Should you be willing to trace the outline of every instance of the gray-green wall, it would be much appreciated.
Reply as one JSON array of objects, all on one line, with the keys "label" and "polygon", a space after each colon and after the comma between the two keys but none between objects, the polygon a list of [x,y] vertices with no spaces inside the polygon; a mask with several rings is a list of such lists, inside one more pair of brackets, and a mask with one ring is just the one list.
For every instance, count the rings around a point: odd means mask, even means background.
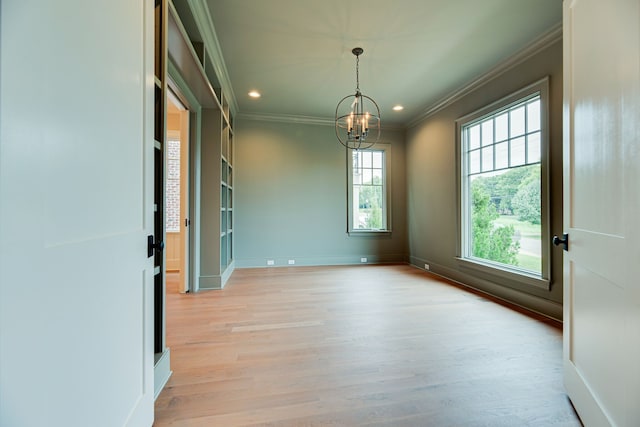
[{"label": "gray-green wall", "polygon": [[457,225],[456,142],[455,120],[508,95],[517,90],[546,76],[550,76],[550,134],[550,187],[551,233],[561,235],[562,231],[562,42],[558,41],[537,54],[427,118],[407,131],[407,182],[408,238],[410,262],[421,267],[428,263],[434,272],[554,317],[562,318],[562,250],[551,248],[552,287],[550,291],[510,282],[504,279],[479,275],[463,269],[456,260]]},{"label": "gray-green wall", "polygon": [[287,266],[289,259],[294,259],[297,265],[321,265],[358,264],[363,256],[370,262],[407,262],[406,201],[404,131],[385,131],[382,141],[391,143],[392,231],[391,236],[347,236],[346,155],[345,150],[336,139],[334,126],[265,121],[240,118],[235,127],[235,222],[234,226],[236,267],[266,267],[268,259],[273,259],[276,266]]},{"label": "gray-green wall", "polygon": [[456,135],[455,120],[546,76],[550,77],[549,146],[551,234],[562,234],[562,41],[557,41],[550,46],[442,109],[405,131],[386,131],[383,141],[392,143],[392,236],[352,237],[346,234],[346,161],[344,148],[336,141],[333,126],[266,121],[240,118],[235,127],[235,258],[237,267],[264,267],[271,258],[277,266],[286,266],[289,259],[294,259],[297,265],[359,264],[361,257],[367,257],[369,262],[387,262],[408,261],[419,267],[429,264],[433,272],[558,319],[562,317],[562,252],[551,247],[551,287],[549,291],[462,269],[456,259],[457,225]]}]

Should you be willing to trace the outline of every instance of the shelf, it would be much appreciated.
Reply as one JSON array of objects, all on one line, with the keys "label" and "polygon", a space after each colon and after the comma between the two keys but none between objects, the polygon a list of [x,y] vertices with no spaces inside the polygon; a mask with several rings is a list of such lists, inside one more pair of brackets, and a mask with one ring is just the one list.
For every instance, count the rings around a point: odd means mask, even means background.
[{"label": "shelf", "polygon": [[190,89],[202,107],[207,108],[215,108],[222,109],[221,104],[215,91],[208,78],[189,37],[179,18],[174,5],[170,4],[170,12],[168,17],[167,40],[169,61],[174,64],[177,69],[185,80],[190,82],[191,86]]},{"label": "shelf", "polygon": [[209,55],[205,52],[203,52],[203,64],[205,75],[208,79],[214,91],[221,106],[223,103],[222,99],[223,95],[220,83],[215,71],[215,68],[213,64]]},{"label": "shelf", "polygon": [[[199,30],[192,10],[189,4],[191,2],[180,0],[173,0],[171,2],[175,8],[187,36],[194,46],[196,52],[199,55],[204,52],[204,47],[203,38]],[[202,45],[202,50],[198,49],[198,44]],[[201,62],[203,63],[202,57]]]}]

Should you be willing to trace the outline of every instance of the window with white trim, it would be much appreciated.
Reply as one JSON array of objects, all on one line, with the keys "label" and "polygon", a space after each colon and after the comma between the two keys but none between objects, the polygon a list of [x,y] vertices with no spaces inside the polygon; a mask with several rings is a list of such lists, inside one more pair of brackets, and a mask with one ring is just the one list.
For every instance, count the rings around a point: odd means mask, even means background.
[{"label": "window with white trim", "polygon": [[390,232],[390,212],[389,205],[390,195],[388,183],[390,152],[389,144],[377,144],[370,148],[358,150],[347,150],[348,160],[348,233],[379,233]]},{"label": "window with white trim", "polygon": [[458,120],[460,175],[460,229],[459,256],[469,266],[519,279],[543,287],[548,286],[549,270],[548,256],[549,252],[547,170],[547,106],[548,80],[544,79],[498,102]]}]

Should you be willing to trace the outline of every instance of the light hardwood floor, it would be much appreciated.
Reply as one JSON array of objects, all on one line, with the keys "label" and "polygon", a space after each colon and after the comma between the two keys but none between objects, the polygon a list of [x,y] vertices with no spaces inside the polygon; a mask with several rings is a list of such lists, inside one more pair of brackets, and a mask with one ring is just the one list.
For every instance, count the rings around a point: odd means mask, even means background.
[{"label": "light hardwood floor", "polygon": [[562,386],[562,334],[558,323],[504,305],[407,265],[383,266],[308,267],[235,270],[225,290],[182,295],[175,293],[175,276],[168,276],[167,315],[167,340],[170,347],[173,375],[156,402],[156,426],[492,426],[581,426]]}]

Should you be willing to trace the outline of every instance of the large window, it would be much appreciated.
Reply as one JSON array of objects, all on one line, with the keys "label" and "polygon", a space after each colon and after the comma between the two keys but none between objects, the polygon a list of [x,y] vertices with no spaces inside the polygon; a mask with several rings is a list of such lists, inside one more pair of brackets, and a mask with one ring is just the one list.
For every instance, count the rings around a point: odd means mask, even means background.
[{"label": "large window", "polygon": [[546,174],[547,156],[547,83],[545,79],[499,102],[458,120],[461,175],[460,196],[460,254],[461,258],[484,270],[524,277],[526,281],[542,286],[548,286],[548,245],[547,184]]},{"label": "large window", "polygon": [[377,233],[390,231],[390,218],[388,181],[389,165],[389,148],[387,144],[377,144],[370,149],[356,150],[348,150],[349,171],[348,200],[348,227],[350,233]]}]

